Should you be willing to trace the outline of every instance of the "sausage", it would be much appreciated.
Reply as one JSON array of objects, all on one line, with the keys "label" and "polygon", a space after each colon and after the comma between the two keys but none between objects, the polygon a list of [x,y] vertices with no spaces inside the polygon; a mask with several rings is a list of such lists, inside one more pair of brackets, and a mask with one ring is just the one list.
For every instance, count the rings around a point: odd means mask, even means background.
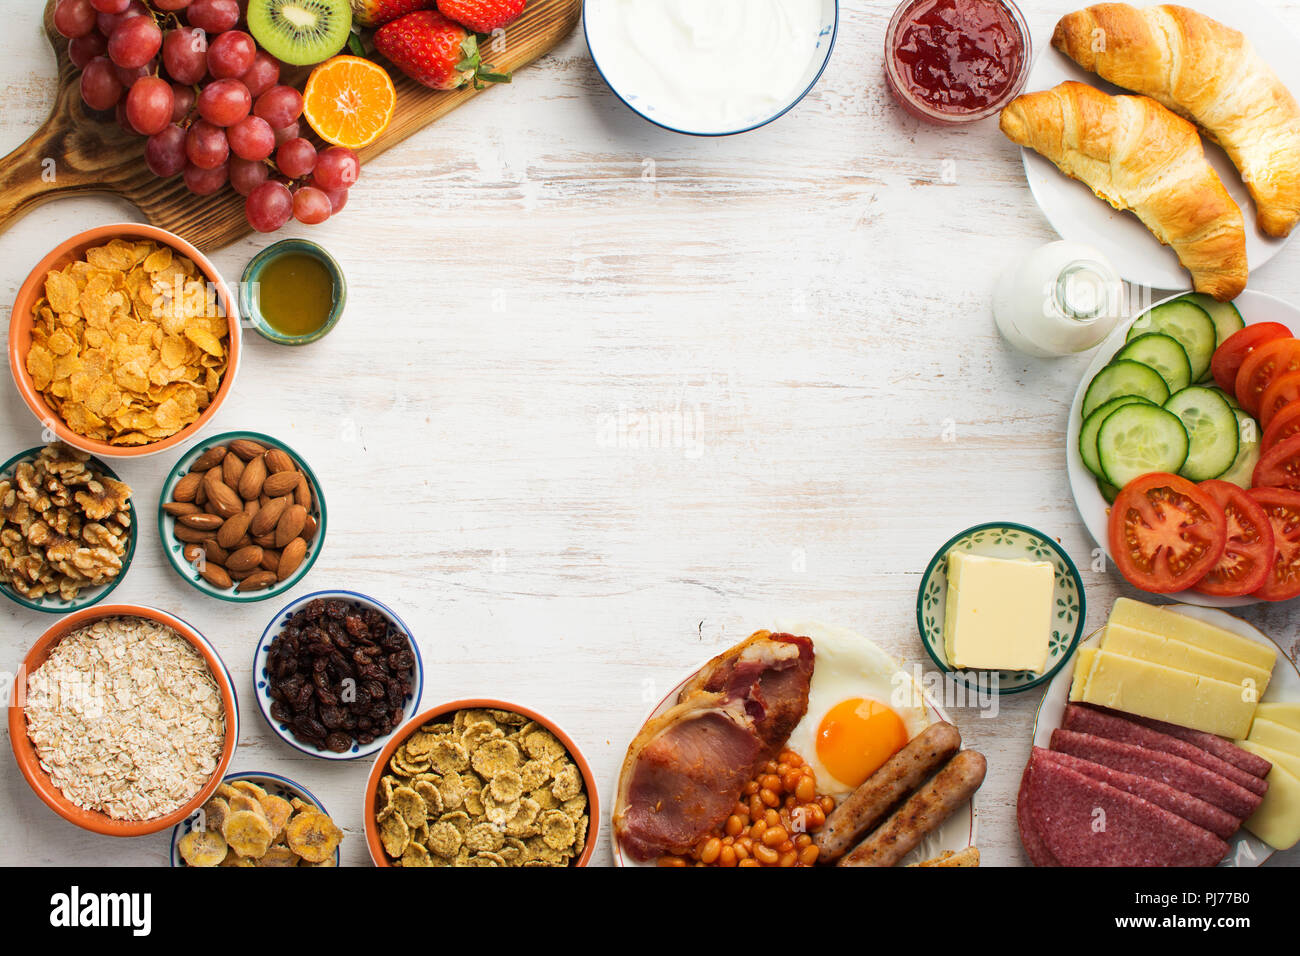
[{"label": "sausage", "polygon": [[941,722],[932,725],[908,743],[879,768],[829,815],[824,825],[813,837],[820,851],[819,862],[832,863],[845,854],[889,812],[903,798],[915,790],[920,784],[960,749],[961,735],[951,723]]},{"label": "sausage", "polygon": [[969,800],[982,783],[986,772],[986,761],[983,755],[973,750],[962,750],[955,756],[927,783],[907,800],[890,818],[836,865],[843,866],[893,866],[947,819],[953,812]]}]

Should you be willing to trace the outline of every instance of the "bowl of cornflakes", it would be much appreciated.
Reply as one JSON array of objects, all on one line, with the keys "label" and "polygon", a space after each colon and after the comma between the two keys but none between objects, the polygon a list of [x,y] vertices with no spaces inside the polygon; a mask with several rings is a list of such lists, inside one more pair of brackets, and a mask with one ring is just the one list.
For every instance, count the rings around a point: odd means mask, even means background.
[{"label": "bowl of cornflakes", "polygon": [[191,244],[167,231],[146,224],[124,223],[98,227],[69,238],[43,257],[20,288],[11,313],[8,346],[12,374],[21,397],[43,427],[70,446],[100,457],[138,457],[159,453],[189,440],[209,423],[232,388],[240,356],[240,326],[234,298],[213,264]]},{"label": "bowl of cornflakes", "polygon": [[448,866],[542,867],[587,866],[592,855],[600,817],[598,792],[590,767],[572,740],[555,723],[527,708],[490,698],[453,701],[419,714],[398,730],[379,754],[370,775],[364,798],[365,836],[372,860],[377,867]]}]

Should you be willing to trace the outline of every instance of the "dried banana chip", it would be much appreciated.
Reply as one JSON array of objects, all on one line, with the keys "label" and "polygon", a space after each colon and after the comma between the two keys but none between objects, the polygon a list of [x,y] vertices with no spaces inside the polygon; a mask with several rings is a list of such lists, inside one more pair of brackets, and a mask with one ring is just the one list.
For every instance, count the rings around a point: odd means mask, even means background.
[{"label": "dried banana chip", "polygon": [[286,828],[286,838],[290,849],[308,862],[317,863],[334,854],[344,834],[327,815],[316,811],[307,811],[294,816],[289,822]]},{"label": "dried banana chip", "polygon": [[256,859],[266,853],[271,844],[273,835],[270,824],[259,808],[257,812],[243,810],[232,812],[227,820],[223,831],[226,841],[232,850],[241,856]]},{"label": "dried banana chip", "polygon": [[219,831],[208,829],[203,830],[193,829],[178,840],[178,850],[187,865],[198,867],[214,867],[220,865],[227,855],[227,842]]}]

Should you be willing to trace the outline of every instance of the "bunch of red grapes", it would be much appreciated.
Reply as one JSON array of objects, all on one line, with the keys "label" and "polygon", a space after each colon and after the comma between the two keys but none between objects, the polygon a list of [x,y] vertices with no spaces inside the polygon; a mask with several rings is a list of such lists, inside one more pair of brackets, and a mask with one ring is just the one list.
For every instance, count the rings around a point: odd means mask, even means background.
[{"label": "bunch of red grapes", "polygon": [[361,168],[355,152],[340,146],[318,149],[302,133],[303,96],[294,86],[280,84],[280,62],[259,48],[252,35],[237,28],[244,13],[240,0],[152,0],[152,9],[139,0],[58,0],[53,13],[54,27],[69,40],[68,54],[81,73],[80,92],[86,106],[95,111],[116,110],[117,122],[130,133],[148,137],[144,158],[151,171],[160,178],[182,175],[189,190],[198,197],[212,195],[229,183],[244,198],[248,224],[260,232],[276,231],[292,217],[306,224],[319,224],[342,209]]}]

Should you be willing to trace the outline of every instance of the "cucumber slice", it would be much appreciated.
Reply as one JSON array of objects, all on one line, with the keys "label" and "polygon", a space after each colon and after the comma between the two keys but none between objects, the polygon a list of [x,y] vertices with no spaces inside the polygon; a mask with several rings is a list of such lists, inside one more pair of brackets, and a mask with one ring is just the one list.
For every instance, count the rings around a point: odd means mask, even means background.
[{"label": "cucumber slice", "polygon": [[1113,362],[1101,370],[1089,385],[1084,397],[1081,413],[1084,419],[1108,400],[1125,395],[1136,395],[1147,399],[1157,405],[1163,405],[1170,393],[1164,380],[1153,368],[1131,360],[1119,360]]},{"label": "cucumber slice", "polygon": [[1141,335],[1153,332],[1161,332],[1174,338],[1183,346],[1191,366],[1193,381],[1199,382],[1209,369],[1217,341],[1216,325],[1206,310],[1184,298],[1155,306],[1138,318],[1128,332],[1127,340],[1131,341]]},{"label": "cucumber slice", "polygon": [[1192,292],[1180,298],[1181,300],[1191,302],[1206,311],[1216,326],[1216,349],[1231,335],[1245,327],[1244,320],[1236,306],[1230,302],[1220,302],[1208,294]]},{"label": "cucumber slice", "polygon": [[1097,483],[1098,489],[1104,500],[1109,504],[1113,504],[1119,493],[1120,489],[1103,480],[1099,479]]},{"label": "cucumber slice", "polygon": [[1178,416],[1186,430],[1189,443],[1187,457],[1179,473],[1190,480],[1198,482],[1218,477],[1231,468],[1238,455],[1238,422],[1233,410],[1217,391],[1199,386],[1192,386],[1176,393],[1165,403],[1164,409]]},{"label": "cucumber slice", "polygon": [[1079,438],[1079,448],[1081,457],[1086,467],[1099,479],[1104,480],[1105,474],[1101,467],[1097,449],[1097,434],[1103,422],[1111,413],[1128,404],[1140,404],[1155,405],[1149,399],[1134,395],[1125,395],[1111,399],[1100,406],[1084,421]]},{"label": "cucumber slice", "polygon": [[1222,480],[1235,484],[1244,489],[1249,489],[1253,483],[1253,473],[1261,456],[1260,443],[1261,437],[1258,424],[1249,414],[1239,409],[1233,409],[1238,423],[1239,447],[1237,457],[1230,469],[1221,476]]},{"label": "cucumber slice", "polygon": [[1098,452],[1107,483],[1121,488],[1134,479],[1150,472],[1178,473],[1186,460],[1189,446],[1188,434],[1177,415],[1163,409],[1134,403],[1118,409],[1103,422],[1098,433]]},{"label": "cucumber slice", "polygon": [[1131,339],[1116,354],[1115,358],[1133,360],[1152,368],[1165,380],[1171,394],[1191,385],[1191,367],[1185,351],[1178,341],[1168,335],[1159,332],[1143,334]]}]

